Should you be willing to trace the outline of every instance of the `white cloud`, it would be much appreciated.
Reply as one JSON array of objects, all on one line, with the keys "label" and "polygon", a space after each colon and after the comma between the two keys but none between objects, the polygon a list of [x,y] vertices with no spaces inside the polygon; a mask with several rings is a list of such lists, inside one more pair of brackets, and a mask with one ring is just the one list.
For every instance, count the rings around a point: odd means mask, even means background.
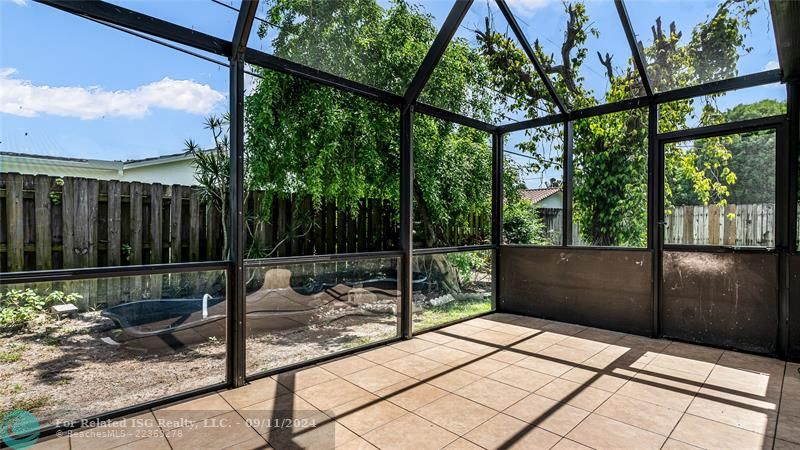
[{"label": "white cloud", "polygon": [[207,85],[188,80],[177,80],[166,77],[161,80],[131,89],[111,91],[105,90],[100,87],[80,87],[35,85],[29,81],[12,78],[17,69],[9,68],[0,68],[0,112],[28,117],[33,117],[43,114],[80,118],[86,120],[109,116],[141,118],[153,108],[171,109],[199,115],[209,114],[216,104],[224,99],[224,95]]},{"label": "white cloud", "polygon": [[764,69],[765,70],[771,70],[780,68],[779,62],[775,60],[770,60],[765,64]]},{"label": "white cloud", "polygon": [[523,15],[527,15],[531,14],[537,10],[548,6],[548,4],[553,3],[553,0],[508,0],[507,2],[512,11],[517,14]]},{"label": "white cloud", "polygon": [[255,89],[257,88],[261,81],[262,80],[258,77],[245,73],[244,76],[244,92],[247,94],[251,93]]},{"label": "white cloud", "polygon": [[12,0],[13,2],[14,3],[19,6],[25,7],[29,6],[28,1],[26,0]]}]

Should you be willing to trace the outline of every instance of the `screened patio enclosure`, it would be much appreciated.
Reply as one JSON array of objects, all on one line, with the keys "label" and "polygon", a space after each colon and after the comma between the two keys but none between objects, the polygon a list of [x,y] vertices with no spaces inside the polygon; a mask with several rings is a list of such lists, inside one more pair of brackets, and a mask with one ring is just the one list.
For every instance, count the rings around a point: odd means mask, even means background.
[{"label": "screened patio enclosure", "polygon": [[[798,224],[798,164],[800,141],[800,3],[792,1],[596,1],[592,2],[440,1],[110,1],[38,0],[2,4],[0,188],[0,348],[9,368],[3,375],[3,411],[34,410],[46,433],[81,426],[80,419],[114,418],[284,373],[493,313],[508,313],[800,362],[800,266]],[[558,194],[556,207],[520,201],[520,191],[546,189]],[[73,309],[50,313],[59,304]]]}]

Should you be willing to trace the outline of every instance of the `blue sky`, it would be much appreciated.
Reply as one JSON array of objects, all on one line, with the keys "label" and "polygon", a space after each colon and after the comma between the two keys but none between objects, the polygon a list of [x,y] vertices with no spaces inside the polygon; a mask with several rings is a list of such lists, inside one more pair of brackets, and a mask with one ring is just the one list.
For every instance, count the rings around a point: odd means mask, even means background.
[{"label": "blue sky", "polygon": [[[27,0],[0,0],[0,151],[6,151],[113,160],[134,159],[181,152],[185,139],[191,138],[206,146],[211,142],[209,133],[201,127],[204,115],[224,113],[228,106],[228,73],[226,68]],[[226,39],[230,38],[237,13],[210,0],[113,0],[120,5]],[[588,13],[601,34],[600,39],[590,38],[587,62],[582,72],[587,84],[601,99],[607,86],[595,50],[612,53],[617,67],[625,66],[630,53],[612,1],[608,0],[587,0]],[[627,0],[635,31],[649,42],[649,26],[660,14],[666,23],[675,19],[687,40],[691,28],[714,10],[716,2],[689,0]],[[539,39],[547,52],[558,52],[566,21],[561,2],[554,0],[508,0],[530,41]],[[763,11],[753,19],[753,32],[747,43],[755,49],[740,60],[740,73],[754,73],[776,65],[777,57],[768,13]],[[786,98],[782,86],[772,86],[738,92],[719,102],[724,107],[765,98]],[[486,0],[477,0],[457,34],[474,42],[474,35],[470,30],[481,26],[487,7]],[[453,3],[442,0],[416,1],[434,16],[435,25],[440,26]],[[492,8],[496,27],[505,32],[506,24],[496,8]],[[269,52],[269,43],[251,40],[250,44]],[[510,137],[509,148],[519,141],[522,132]],[[219,0],[228,5],[238,5],[236,0]],[[528,183],[536,188],[539,176]],[[384,6],[388,0],[378,0]]]}]

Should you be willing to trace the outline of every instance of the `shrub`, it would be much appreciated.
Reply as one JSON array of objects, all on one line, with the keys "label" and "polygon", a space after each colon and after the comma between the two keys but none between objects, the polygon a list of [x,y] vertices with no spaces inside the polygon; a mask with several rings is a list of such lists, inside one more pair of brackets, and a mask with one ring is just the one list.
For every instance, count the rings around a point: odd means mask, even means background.
[{"label": "shrub", "polygon": [[459,283],[463,286],[469,284],[473,273],[481,270],[488,271],[492,270],[489,266],[490,260],[484,252],[476,251],[471,252],[466,252],[450,253],[446,254],[447,261],[454,267],[455,267],[459,277]]},{"label": "shrub", "polygon": [[506,242],[516,244],[529,244],[542,245],[547,243],[544,237],[544,226],[536,208],[529,200],[523,199],[517,201],[506,203],[504,211],[503,224],[504,237]]},{"label": "shrub", "polygon": [[17,289],[12,289],[4,293],[0,293],[0,328],[9,329],[13,329],[24,328],[28,326],[36,319],[44,314],[50,306],[57,304],[72,303],[82,298],[78,293],[66,294],[60,291],[52,291],[48,293],[43,293],[30,289],[19,290]]}]

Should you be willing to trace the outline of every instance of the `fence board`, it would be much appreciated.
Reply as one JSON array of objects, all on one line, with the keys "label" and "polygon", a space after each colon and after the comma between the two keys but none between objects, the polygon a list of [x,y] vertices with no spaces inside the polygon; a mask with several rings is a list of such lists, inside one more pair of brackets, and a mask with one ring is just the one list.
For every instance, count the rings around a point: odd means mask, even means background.
[{"label": "fence board", "polygon": [[122,207],[121,200],[121,184],[117,181],[109,181],[107,185],[107,213],[108,217],[107,258],[109,266],[116,266],[121,265],[121,211]]},{"label": "fence board", "polygon": [[197,189],[192,189],[190,193],[189,204],[189,261],[200,261],[200,191]]},{"label": "fence board", "polygon": [[99,180],[87,180],[85,206],[87,212],[86,216],[76,219],[85,221],[87,228],[87,242],[86,267],[96,267],[98,264],[98,252],[99,248],[98,241],[98,220]]},{"label": "fence board", "polygon": [[732,205],[728,204],[730,205],[726,205],[725,216],[724,245],[736,245],[737,223],[735,219],[737,209],[737,205]]},{"label": "fence board", "polygon": [[143,200],[142,193],[142,185],[138,182],[133,182],[130,186],[130,234],[128,259],[131,264],[138,265],[142,263],[142,247],[143,241],[142,237],[143,225],[142,204]]},{"label": "fence board", "polygon": [[150,262],[156,264],[163,262],[163,237],[162,233],[163,207],[163,185],[157,183],[150,185],[150,228],[149,232],[150,236]]},{"label": "fence board", "polygon": [[[287,200],[279,198],[278,201],[278,213],[276,227],[277,227],[276,234],[276,244],[280,243],[286,238],[287,234],[286,226],[287,204]],[[277,256],[286,256],[286,245],[280,245],[277,252]]]},{"label": "fence board", "polygon": [[7,247],[9,271],[21,271],[24,267],[24,225],[23,192],[23,179],[22,175],[16,174],[11,174],[6,184],[6,208],[8,228]]},{"label": "fence board", "polygon": [[208,260],[221,259],[222,255],[219,255],[217,248],[218,242],[223,239],[219,221],[221,220],[218,210],[213,207],[207,207],[205,212],[206,228],[206,250],[205,259]]},{"label": "fence board", "polygon": [[46,176],[38,175],[35,181],[35,219],[36,233],[35,237],[36,259],[36,270],[47,270],[52,268],[51,206],[50,193],[50,179]]},{"label": "fence board", "polygon": [[720,236],[720,210],[718,206],[714,205],[709,205],[708,210],[708,220],[707,224],[708,230],[708,240],[709,244],[714,245],[718,245]]},{"label": "fence board", "polygon": [[172,185],[171,191],[170,210],[170,256],[169,261],[173,263],[182,261],[182,197],[183,187],[179,185]]},{"label": "fence board", "polygon": [[[212,206],[203,202],[197,191],[187,186],[120,182],[116,180],[103,181],[71,177],[26,176],[4,173],[0,179],[0,269],[17,271],[49,268],[53,269],[172,262],[222,259],[223,235],[221,214]],[[377,251],[396,247],[398,235],[396,212],[390,201],[381,199],[362,199],[353,211],[323,198],[320,208],[314,208],[310,198],[276,199],[264,204],[261,193],[254,191],[245,211],[250,229],[256,230],[255,247],[259,253],[280,246],[274,255]],[[453,234],[444,238],[452,242],[483,238],[487,217],[471,217],[461,226],[452,226]],[[142,276],[140,295],[158,295],[158,280]],[[112,283],[98,283],[96,299],[106,299],[106,294],[119,291]],[[125,280],[122,290],[128,292],[134,280]],[[316,225],[309,229],[307,219],[313,219]]]}]

